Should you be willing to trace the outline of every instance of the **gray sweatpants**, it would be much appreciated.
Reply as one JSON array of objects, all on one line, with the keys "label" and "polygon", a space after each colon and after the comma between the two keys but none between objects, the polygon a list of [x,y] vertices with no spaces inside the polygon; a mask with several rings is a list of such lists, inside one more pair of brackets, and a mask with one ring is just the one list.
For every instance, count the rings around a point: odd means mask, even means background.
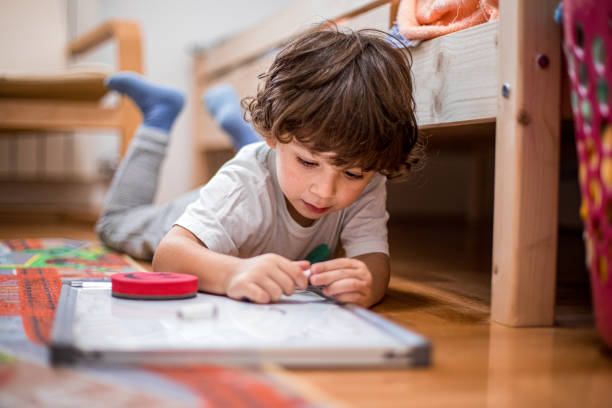
[{"label": "gray sweatpants", "polygon": [[106,197],[102,213],[96,225],[96,231],[103,244],[118,251],[124,252],[138,259],[151,260],[159,243],[188,205],[198,198],[199,189],[192,191],[164,204],[153,204],[158,182],[160,167],[165,157],[169,135],[161,130],[140,125],[131,144],[114,177]]}]

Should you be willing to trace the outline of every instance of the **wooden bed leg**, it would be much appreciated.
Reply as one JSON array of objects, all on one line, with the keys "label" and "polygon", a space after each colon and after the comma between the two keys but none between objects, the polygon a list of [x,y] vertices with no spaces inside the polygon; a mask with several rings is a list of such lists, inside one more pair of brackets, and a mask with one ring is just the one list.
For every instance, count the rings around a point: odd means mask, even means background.
[{"label": "wooden bed leg", "polygon": [[554,311],[556,271],[560,120],[561,27],[553,21],[553,12],[559,0],[544,0],[535,2],[527,0],[500,1],[499,65],[498,112],[496,131],[495,189],[491,320],[510,326],[548,326],[554,323]]},{"label": "wooden bed leg", "polygon": [[396,22],[399,5],[400,0],[391,0],[390,9],[389,24],[389,28],[391,28],[394,24]]}]

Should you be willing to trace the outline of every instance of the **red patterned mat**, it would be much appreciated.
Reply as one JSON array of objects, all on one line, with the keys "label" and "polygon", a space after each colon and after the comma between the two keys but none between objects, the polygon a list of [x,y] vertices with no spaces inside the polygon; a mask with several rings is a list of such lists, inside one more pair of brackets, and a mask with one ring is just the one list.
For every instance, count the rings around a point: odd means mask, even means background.
[{"label": "red patterned mat", "polygon": [[[90,242],[56,239],[40,240],[29,239],[25,240],[0,240],[0,348],[9,354],[0,353],[0,406],[60,406],[65,402],[77,402],[89,398],[102,399],[109,406],[144,406],[194,406],[184,401],[195,402],[195,406],[218,407],[308,407],[313,405],[293,391],[277,382],[263,371],[214,366],[164,367],[149,367],[128,372],[124,369],[116,376],[140,377],[153,376],[162,382],[162,386],[148,391],[144,382],[142,388],[99,381],[90,371],[86,376],[77,370],[65,369],[58,371],[49,367],[45,362],[34,362],[12,357],[11,350],[34,350],[36,355],[44,354],[51,335],[54,316],[59,299],[63,277],[107,277],[116,272],[138,271],[138,265],[129,258]],[[179,399],[163,393],[164,388],[172,389],[178,385],[188,394]],[[21,318],[21,328],[15,326],[15,318]],[[142,403],[134,404],[140,394]],[[49,391],[63,389],[58,400],[58,392]],[[31,392],[33,388],[42,392]],[[109,376],[108,369],[103,375]],[[67,381],[72,385],[66,388]]]}]

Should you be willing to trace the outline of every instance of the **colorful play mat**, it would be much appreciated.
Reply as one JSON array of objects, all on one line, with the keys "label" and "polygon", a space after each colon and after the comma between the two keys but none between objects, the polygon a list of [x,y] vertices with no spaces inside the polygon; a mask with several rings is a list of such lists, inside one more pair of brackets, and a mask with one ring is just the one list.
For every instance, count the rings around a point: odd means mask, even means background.
[{"label": "colorful play mat", "polygon": [[205,365],[197,365],[185,367],[154,366],[114,369],[55,369],[49,366],[47,344],[50,337],[63,279],[78,278],[105,278],[117,272],[134,272],[143,270],[132,259],[93,242],[63,239],[16,239],[0,241],[0,406],[89,406],[92,401],[103,402],[105,406],[141,406],[172,407],[191,406],[222,407],[233,406],[256,407],[308,407],[315,406],[280,382],[268,372],[256,367],[252,369]]}]

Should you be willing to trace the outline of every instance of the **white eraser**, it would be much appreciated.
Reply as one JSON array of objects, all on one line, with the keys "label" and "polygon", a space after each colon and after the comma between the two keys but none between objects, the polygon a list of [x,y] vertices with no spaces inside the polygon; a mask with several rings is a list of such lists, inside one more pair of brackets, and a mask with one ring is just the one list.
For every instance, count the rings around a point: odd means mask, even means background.
[{"label": "white eraser", "polygon": [[179,318],[187,320],[207,319],[214,318],[217,313],[217,308],[215,304],[209,303],[197,303],[199,304],[187,305],[182,307],[178,309],[177,313]]}]

